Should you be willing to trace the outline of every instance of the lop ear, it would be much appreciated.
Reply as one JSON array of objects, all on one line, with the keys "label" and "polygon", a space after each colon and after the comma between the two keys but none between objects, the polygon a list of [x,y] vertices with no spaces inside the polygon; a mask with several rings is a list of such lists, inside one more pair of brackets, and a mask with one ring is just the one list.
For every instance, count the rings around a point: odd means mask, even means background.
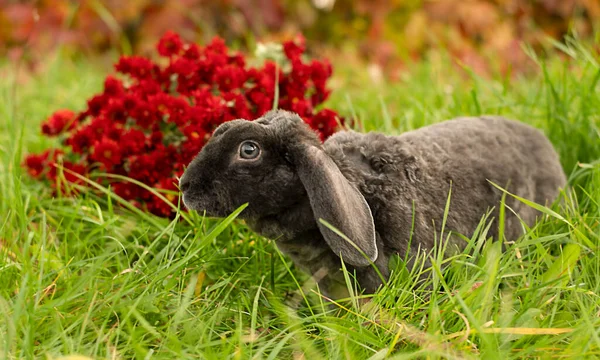
[{"label": "lop ear", "polygon": [[375,261],[378,256],[374,223],[371,211],[363,195],[346,179],[332,159],[322,150],[315,146],[305,145],[296,151],[295,161],[300,179],[306,189],[313,212],[321,233],[331,249],[346,262],[355,266],[366,266],[370,264],[367,258],[354,246],[318,220],[323,219],[350,239],[371,261]]}]

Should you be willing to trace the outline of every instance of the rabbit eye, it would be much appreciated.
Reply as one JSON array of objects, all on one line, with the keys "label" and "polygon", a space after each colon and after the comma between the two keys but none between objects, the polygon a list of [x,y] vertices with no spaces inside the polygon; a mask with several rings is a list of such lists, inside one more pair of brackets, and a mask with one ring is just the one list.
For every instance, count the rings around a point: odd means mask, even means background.
[{"label": "rabbit eye", "polygon": [[241,158],[249,160],[256,159],[260,154],[260,149],[257,143],[256,143],[252,141],[244,141],[240,146],[239,150],[239,154]]}]

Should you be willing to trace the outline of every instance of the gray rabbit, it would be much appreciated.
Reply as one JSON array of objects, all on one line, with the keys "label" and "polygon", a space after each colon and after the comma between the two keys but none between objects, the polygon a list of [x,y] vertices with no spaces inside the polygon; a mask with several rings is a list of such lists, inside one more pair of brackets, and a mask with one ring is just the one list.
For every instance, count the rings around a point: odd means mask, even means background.
[{"label": "gray rabbit", "polygon": [[[418,249],[431,249],[440,230],[450,189],[450,206],[445,229],[470,237],[488,210],[493,209],[492,215],[496,219],[502,193],[490,181],[517,195],[541,204],[553,202],[567,182],[557,154],[548,140],[539,130],[519,122],[491,116],[457,118],[394,136],[377,133],[338,132],[322,144],[314,132],[294,113],[279,110],[269,112],[255,121],[235,120],[222,124],[187,169],[180,181],[184,204],[190,209],[205,211],[208,216],[224,217],[246,202],[247,207],[240,215],[253,230],[276,241],[277,246],[301,268],[313,275],[325,295],[335,298],[343,297],[345,286],[341,269],[340,256],[365,292],[373,293],[383,283],[371,263],[375,264],[384,278],[389,276],[388,261],[393,254],[414,255]],[[521,219],[530,226],[540,213],[509,196],[506,201],[505,237],[515,241],[522,233]],[[458,237],[452,237],[454,246],[464,249],[465,243]],[[346,240],[318,219],[323,220],[345,235]],[[498,226],[492,226],[490,230],[493,237]]]}]

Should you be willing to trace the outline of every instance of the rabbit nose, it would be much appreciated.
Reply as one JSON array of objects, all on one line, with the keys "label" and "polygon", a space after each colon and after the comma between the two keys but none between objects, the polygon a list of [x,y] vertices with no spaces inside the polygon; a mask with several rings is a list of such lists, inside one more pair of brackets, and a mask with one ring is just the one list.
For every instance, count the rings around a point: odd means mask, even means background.
[{"label": "rabbit nose", "polygon": [[185,177],[185,176],[180,179],[179,187],[182,192],[186,192],[190,187],[191,186],[191,182],[188,177]]}]

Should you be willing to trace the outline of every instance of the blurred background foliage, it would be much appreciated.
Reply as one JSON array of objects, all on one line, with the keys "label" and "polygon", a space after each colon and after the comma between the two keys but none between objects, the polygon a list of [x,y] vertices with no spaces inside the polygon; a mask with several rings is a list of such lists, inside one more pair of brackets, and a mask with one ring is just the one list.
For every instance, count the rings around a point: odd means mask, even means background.
[{"label": "blurred background foliage", "polygon": [[167,30],[174,30],[187,40],[205,43],[215,36],[219,36],[235,47],[252,49],[257,41],[281,41],[298,33],[306,35],[311,52],[332,57],[350,53],[359,61],[365,61],[374,77],[397,78],[408,61],[418,60],[439,49],[449,52],[459,66],[463,63],[480,75],[499,74],[524,74],[536,68],[523,49],[523,43],[540,53],[550,48],[548,39],[562,40],[567,33],[582,39],[591,39],[595,52],[599,52],[600,0],[296,0],[177,0],[173,1],[151,0],[49,0],[27,1],[0,0],[0,55],[13,59],[25,58],[30,66],[42,62],[49,52],[57,47],[78,54],[99,54],[116,49],[122,53],[148,54],[160,36]]}]

